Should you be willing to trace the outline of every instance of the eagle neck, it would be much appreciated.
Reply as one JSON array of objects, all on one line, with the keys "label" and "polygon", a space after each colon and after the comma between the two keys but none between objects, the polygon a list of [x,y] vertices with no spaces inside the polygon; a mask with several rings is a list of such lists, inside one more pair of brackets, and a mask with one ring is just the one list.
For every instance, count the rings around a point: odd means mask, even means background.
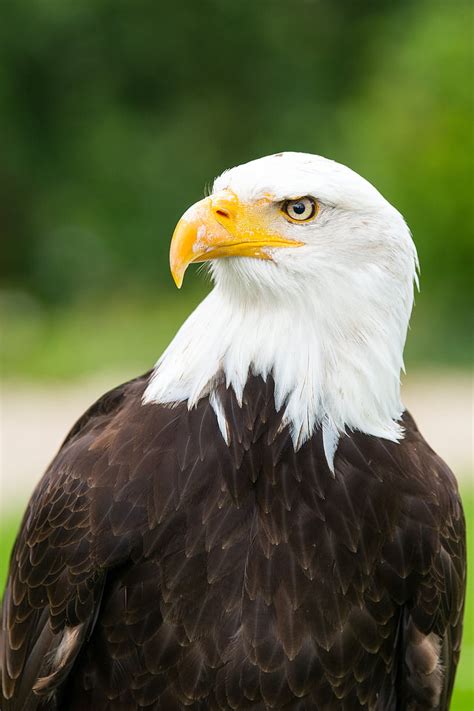
[{"label": "eagle neck", "polygon": [[186,401],[190,410],[204,397],[209,397],[223,435],[227,440],[228,432],[217,394],[217,385],[223,383],[234,391],[240,404],[249,374],[266,378],[271,375],[275,384],[274,396],[276,411],[284,410],[283,423],[289,427],[296,450],[312,435],[316,427],[322,425],[329,450],[335,450],[340,433],[351,429],[397,441],[403,433],[398,421],[403,411],[399,390],[399,375],[402,364],[403,339],[387,338],[387,321],[378,333],[373,317],[368,331],[353,328],[353,306],[344,319],[344,313],[327,312],[305,294],[287,299],[273,294],[265,298],[236,298],[216,286],[185,322],[157,363],[144,396],[144,401],[170,405]]}]

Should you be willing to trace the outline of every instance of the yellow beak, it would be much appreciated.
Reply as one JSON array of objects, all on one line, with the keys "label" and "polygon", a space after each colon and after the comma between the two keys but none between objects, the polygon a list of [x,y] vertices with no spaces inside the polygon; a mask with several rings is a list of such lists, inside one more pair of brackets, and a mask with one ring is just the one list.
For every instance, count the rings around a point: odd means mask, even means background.
[{"label": "yellow beak", "polygon": [[190,263],[202,262],[222,257],[239,256],[251,257],[267,260],[271,259],[271,249],[277,247],[301,247],[303,243],[284,238],[272,229],[262,215],[262,203],[269,203],[265,199],[250,205],[242,203],[232,191],[226,190],[204,199],[190,207],[179,221],[174,231],[170,248],[170,266],[172,275],[177,287],[181,287],[185,272]]}]

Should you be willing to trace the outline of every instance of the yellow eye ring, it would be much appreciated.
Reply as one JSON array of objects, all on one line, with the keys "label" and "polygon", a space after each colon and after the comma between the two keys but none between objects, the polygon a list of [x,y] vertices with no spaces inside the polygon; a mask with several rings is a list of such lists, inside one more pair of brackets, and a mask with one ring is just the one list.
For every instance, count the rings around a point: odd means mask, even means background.
[{"label": "yellow eye ring", "polygon": [[291,221],[296,223],[307,222],[315,218],[319,210],[319,206],[316,200],[309,196],[299,198],[285,201],[282,206],[282,211],[285,217]]}]

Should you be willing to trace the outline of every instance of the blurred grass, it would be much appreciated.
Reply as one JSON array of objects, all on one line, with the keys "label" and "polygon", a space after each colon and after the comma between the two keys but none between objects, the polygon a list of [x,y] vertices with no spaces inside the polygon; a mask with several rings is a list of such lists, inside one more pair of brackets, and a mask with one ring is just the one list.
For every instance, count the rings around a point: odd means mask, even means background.
[{"label": "blurred grass", "polygon": [[39,304],[23,296],[4,294],[0,302],[0,310],[3,336],[0,340],[0,358],[3,378],[50,380],[68,380],[90,374],[97,375],[106,372],[127,372],[138,374],[150,368],[169,343],[181,324],[202,298],[205,291],[205,284],[203,279],[201,284],[182,294],[174,293],[157,294],[153,297],[137,292],[92,299],[61,309],[42,309]]},{"label": "blurred grass", "polygon": [[[468,588],[467,592],[464,633],[461,659],[456,678],[454,694],[451,706],[452,711],[474,711],[474,681],[473,677],[474,661],[474,579],[471,572],[468,578]],[[22,516],[22,512],[12,512],[5,515],[0,522],[0,591],[4,588],[7,574],[10,554]],[[474,488],[464,488],[462,492],[463,501],[468,531],[468,571],[472,571],[474,567],[474,543],[473,539],[474,523]]]}]

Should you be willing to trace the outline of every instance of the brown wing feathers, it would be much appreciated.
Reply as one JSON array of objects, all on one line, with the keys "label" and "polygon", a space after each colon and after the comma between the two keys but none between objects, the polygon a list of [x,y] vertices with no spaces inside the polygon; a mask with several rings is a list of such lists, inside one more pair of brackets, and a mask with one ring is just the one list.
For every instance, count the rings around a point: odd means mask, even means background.
[{"label": "brown wing feathers", "polygon": [[38,708],[85,709],[358,709],[447,708],[459,652],[465,571],[462,511],[452,475],[421,438],[411,418],[405,414],[406,439],[398,445],[353,432],[341,439],[335,459],[335,477],[327,466],[320,430],[295,454],[288,434],[273,406],[273,382],[250,377],[240,406],[231,390],[219,389],[231,437],[227,447],[206,398],[193,410],[141,404],[146,375],[106,395],[75,426],[33,496],[14,550],[3,610],[3,709]]}]

